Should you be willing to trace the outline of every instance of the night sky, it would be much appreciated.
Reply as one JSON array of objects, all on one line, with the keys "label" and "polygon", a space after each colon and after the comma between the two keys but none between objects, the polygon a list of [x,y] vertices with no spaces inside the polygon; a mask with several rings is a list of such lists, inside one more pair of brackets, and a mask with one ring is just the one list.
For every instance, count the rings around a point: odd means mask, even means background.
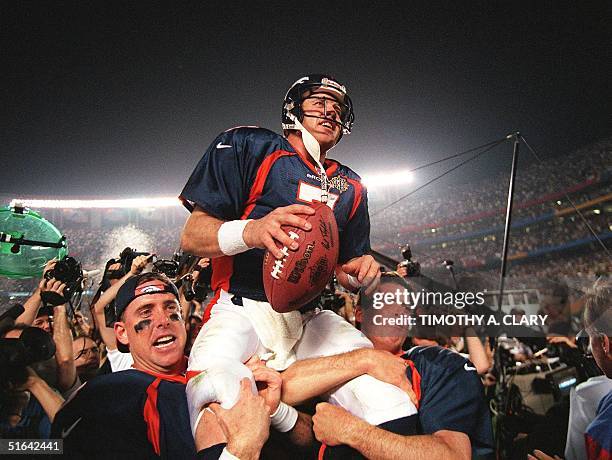
[{"label": "night sky", "polygon": [[[515,1],[495,2],[371,2],[371,6],[357,7],[355,2],[283,2],[248,2],[198,2],[198,7],[171,5],[156,7],[150,2],[16,2],[2,2],[1,25],[1,121],[3,166],[0,175],[0,195],[122,197],[156,195],[177,195],[204,150],[219,132],[238,125],[259,125],[280,132],[280,110],[285,91],[301,75],[320,72],[332,74],[346,85],[355,105],[356,120],[353,132],[329,155],[363,173],[413,167],[499,138],[517,129],[548,159],[612,134],[610,75],[612,36],[610,2]],[[457,177],[480,177],[509,167],[510,146],[493,153]],[[532,161],[525,152],[523,167]]]}]

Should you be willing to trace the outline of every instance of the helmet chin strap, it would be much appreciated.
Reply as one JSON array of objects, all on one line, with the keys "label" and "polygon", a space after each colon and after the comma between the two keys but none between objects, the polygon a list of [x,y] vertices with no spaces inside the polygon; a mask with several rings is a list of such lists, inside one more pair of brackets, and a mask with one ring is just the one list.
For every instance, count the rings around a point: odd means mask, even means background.
[{"label": "helmet chin strap", "polygon": [[327,203],[328,197],[328,178],[324,168],[320,161],[320,145],[313,135],[309,132],[293,114],[289,114],[289,116],[302,135],[302,141],[307,151],[318,167],[320,172],[321,186],[321,203]]}]

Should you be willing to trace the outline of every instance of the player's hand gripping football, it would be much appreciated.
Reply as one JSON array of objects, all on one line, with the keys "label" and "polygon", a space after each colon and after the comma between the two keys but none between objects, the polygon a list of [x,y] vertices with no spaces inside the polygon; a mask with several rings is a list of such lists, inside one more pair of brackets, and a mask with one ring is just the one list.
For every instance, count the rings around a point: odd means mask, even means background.
[{"label": "player's hand gripping football", "polygon": [[299,247],[299,241],[292,240],[281,227],[284,225],[296,227],[307,231],[311,231],[311,224],[298,215],[311,215],[315,213],[314,209],[305,205],[294,204],[289,206],[278,208],[274,210],[262,218],[253,220],[246,225],[243,232],[243,238],[248,247],[266,249],[278,259],[282,259],[284,256],[276,243],[278,242],[281,248],[285,246],[294,251]]}]

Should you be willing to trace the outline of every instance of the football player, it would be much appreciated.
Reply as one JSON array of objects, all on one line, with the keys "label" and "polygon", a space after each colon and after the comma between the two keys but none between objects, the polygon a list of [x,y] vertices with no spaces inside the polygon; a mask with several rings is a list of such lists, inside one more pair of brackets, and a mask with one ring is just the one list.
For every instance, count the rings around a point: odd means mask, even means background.
[{"label": "football player", "polygon": [[[395,459],[448,458],[469,460],[474,455],[490,455],[493,450],[493,438],[489,411],[482,384],[473,364],[458,353],[438,346],[418,346],[404,352],[402,346],[409,333],[409,326],[398,321],[411,312],[405,305],[394,301],[374,309],[370,298],[363,296],[357,316],[367,337],[374,343],[375,350],[363,350],[296,362],[283,375],[283,399],[293,404],[300,404],[341,384],[353,373],[367,366],[373,360],[386,362],[389,370],[397,365],[391,358],[403,361],[405,374],[410,381],[419,412],[408,419],[412,422],[411,430],[396,431],[392,423],[386,424],[382,430],[358,418],[341,408],[327,403],[319,403],[312,419],[315,436],[323,445],[319,452],[319,458],[362,458]],[[391,293],[410,288],[404,279],[397,274],[386,272],[382,277],[376,293]]]},{"label": "football player", "polygon": [[[194,170],[180,196],[191,214],[184,228],[181,241],[182,250],[212,259],[213,273],[211,285],[216,294],[203,315],[204,325],[193,346],[189,361],[190,378],[187,389],[192,428],[194,432],[204,405],[218,400],[224,408],[235,404],[241,378],[253,376],[243,363],[255,354],[271,354],[268,365],[282,371],[297,359],[337,354],[373,345],[363,335],[331,311],[317,311],[312,304],[288,314],[275,313],[267,302],[262,280],[262,259],[266,249],[279,259],[284,256],[279,247],[295,250],[300,246],[281,229],[282,224],[309,230],[310,226],[302,216],[315,213],[307,204],[317,201],[325,203],[333,210],[338,226],[340,238],[339,262],[335,275],[345,287],[372,290],[379,281],[380,268],[369,253],[369,221],[366,191],[358,175],[349,168],[327,157],[328,152],[352,129],[354,119],[353,104],[344,86],[332,77],[318,74],[302,77],[292,85],[285,97],[282,110],[283,136],[263,128],[241,127],[228,130],[214,140]],[[417,411],[405,391],[367,376],[361,376],[346,383],[331,394],[329,399],[375,425],[413,415]],[[281,405],[272,418],[272,425],[280,431],[289,432],[296,423],[298,413],[291,407]]]}]

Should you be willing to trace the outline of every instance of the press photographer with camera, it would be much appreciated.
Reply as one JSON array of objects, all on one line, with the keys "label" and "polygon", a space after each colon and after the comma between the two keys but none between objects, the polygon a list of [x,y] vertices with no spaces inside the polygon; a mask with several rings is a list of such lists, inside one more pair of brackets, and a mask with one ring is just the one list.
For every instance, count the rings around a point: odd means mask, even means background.
[{"label": "press photographer with camera", "polygon": [[48,261],[43,269],[43,274],[38,286],[23,305],[24,309],[23,313],[16,318],[15,322],[42,328],[48,332],[51,332],[52,325],[52,321],[49,317],[48,310],[41,309],[42,304],[41,291],[47,284],[46,273],[54,268],[58,260],[54,258]]},{"label": "press photographer with camera", "polygon": [[[104,275],[102,283],[107,283],[106,289],[101,294],[95,303],[91,307],[101,337],[107,351],[107,357],[111,367],[112,372],[128,369],[133,365],[133,359],[129,352],[122,352],[118,347],[113,327],[108,327],[114,323],[114,318],[106,318],[111,305],[110,313],[112,317],[112,307],[119,290],[125,283],[129,279],[140,274],[151,262],[154,255],[150,254],[141,254],[133,258],[129,264],[129,270],[125,271],[127,261],[119,259],[107,265]],[[121,253],[125,257],[126,252],[125,250]]]},{"label": "press photographer with camera", "polygon": [[51,385],[56,385],[56,369],[54,357],[56,347],[50,335],[38,328],[28,326],[20,323],[5,331],[0,341],[0,403],[0,438],[48,438],[52,422],[64,399]]}]

